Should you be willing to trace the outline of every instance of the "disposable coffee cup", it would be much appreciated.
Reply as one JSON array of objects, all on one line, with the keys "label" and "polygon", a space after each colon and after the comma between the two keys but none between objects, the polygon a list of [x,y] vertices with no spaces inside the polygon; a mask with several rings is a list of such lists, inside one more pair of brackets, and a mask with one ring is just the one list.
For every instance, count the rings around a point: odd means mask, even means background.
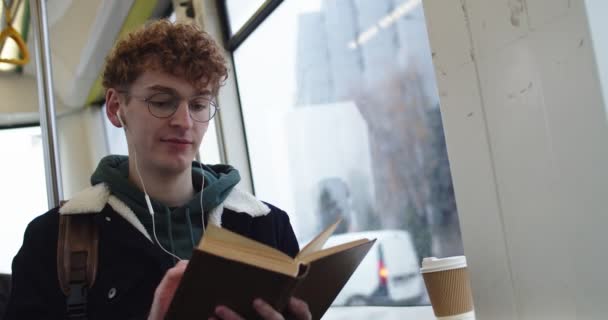
[{"label": "disposable coffee cup", "polygon": [[440,320],[474,320],[475,316],[472,296],[466,260],[465,256],[458,256],[439,259],[434,257],[423,258],[421,271],[427,290],[435,316]]}]

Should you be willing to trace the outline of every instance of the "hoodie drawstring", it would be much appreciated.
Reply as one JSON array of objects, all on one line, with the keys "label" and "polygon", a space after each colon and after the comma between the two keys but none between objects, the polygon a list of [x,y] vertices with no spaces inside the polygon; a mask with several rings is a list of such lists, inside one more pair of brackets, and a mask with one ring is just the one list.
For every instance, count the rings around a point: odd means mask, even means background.
[{"label": "hoodie drawstring", "polygon": [[167,224],[167,229],[170,247],[171,248],[171,252],[176,252],[176,251],[173,238],[172,229],[171,213],[168,207],[165,207],[166,216]]},{"label": "hoodie drawstring", "polygon": [[190,234],[192,245],[194,248],[195,246],[195,241],[193,232],[193,228],[190,215],[190,210],[187,206],[185,212],[186,219],[188,226]]}]

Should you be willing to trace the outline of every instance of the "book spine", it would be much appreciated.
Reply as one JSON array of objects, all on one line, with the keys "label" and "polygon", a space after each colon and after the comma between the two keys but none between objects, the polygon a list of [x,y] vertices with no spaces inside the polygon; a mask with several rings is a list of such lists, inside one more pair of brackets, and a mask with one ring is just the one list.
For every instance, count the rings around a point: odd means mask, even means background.
[{"label": "book spine", "polygon": [[283,314],[287,313],[287,307],[290,299],[293,295],[299,285],[306,277],[310,268],[310,264],[299,264],[299,275],[295,278],[293,278],[288,282],[280,296],[281,298],[277,303],[276,310]]},{"label": "book spine", "polygon": [[287,282],[280,295],[280,297],[275,306],[272,306],[280,313],[285,314],[287,311],[287,306],[292,295],[297,285],[300,281],[302,279],[296,278],[292,278],[291,280]]}]

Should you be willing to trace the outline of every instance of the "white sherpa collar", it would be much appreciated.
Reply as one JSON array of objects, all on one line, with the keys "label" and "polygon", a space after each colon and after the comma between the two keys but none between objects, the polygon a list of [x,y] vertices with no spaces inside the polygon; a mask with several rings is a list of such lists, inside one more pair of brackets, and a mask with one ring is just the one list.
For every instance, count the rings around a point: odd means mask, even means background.
[{"label": "white sherpa collar", "polygon": [[[98,213],[108,204],[112,207],[112,209],[133,225],[137,229],[149,239],[151,239],[149,234],[131,209],[126,204],[116,197],[110,194],[108,186],[103,182],[94,186],[89,187],[76,194],[59,209],[60,214],[75,214]],[[251,194],[234,187],[224,202],[212,210],[209,215],[209,222],[217,226],[221,226],[222,216],[225,208],[238,212],[246,213],[253,217],[264,216],[270,212],[270,208]]]},{"label": "white sherpa collar", "polygon": [[233,188],[228,196],[223,203],[224,207],[233,211],[246,213],[254,217],[263,216],[269,213],[270,209],[267,205],[260,201],[251,194],[241,190],[237,188]]},{"label": "white sherpa collar", "polygon": [[112,208],[116,212],[120,215],[131,224],[151,241],[152,241],[151,237],[141,222],[134,213],[126,204],[116,197],[111,194],[108,199],[108,203]]},{"label": "white sherpa collar", "polygon": [[105,206],[110,195],[110,191],[106,184],[101,183],[94,186],[89,187],[81,191],[75,195],[68,201],[62,205],[59,211],[62,214],[72,214],[95,213],[100,212]]},{"label": "white sherpa collar", "polygon": [[89,187],[79,192],[71,199],[62,205],[58,212],[63,215],[88,214],[97,213],[102,211],[106,204],[110,205],[112,209],[130,223],[151,241],[151,238],[143,225],[139,220],[131,209],[123,202],[116,197],[110,194],[109,188],[103,182],[94,186]]},{"label": "white sherpa collar", "polygon": [[257,217],[267,215],[271,210],[267,205],[260,201],[251,194],[234,187],[225,201],[212,210],[209,215],[209,223],[213,224],[217,226],[221,226],[223,210],[225,208],[229,209],[235,212],[243,212],[248,214],[253,217]]}]

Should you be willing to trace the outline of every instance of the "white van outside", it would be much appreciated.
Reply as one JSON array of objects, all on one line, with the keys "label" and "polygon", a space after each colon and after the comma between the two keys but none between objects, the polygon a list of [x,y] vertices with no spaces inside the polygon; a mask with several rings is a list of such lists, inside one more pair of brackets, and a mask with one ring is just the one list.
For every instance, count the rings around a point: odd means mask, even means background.
[{"label": "white van outside", "polygon": [[343,243],[363,238],[378,239],[350,279],[334,301],[333,306],[389,305],[415,305],[428,303],[426,291],[422,277],[419,271],[419,260],[408,232],[401,230],[382,230],[350,233],[335,235],[329,238],[325,247],[331,247]]}]

